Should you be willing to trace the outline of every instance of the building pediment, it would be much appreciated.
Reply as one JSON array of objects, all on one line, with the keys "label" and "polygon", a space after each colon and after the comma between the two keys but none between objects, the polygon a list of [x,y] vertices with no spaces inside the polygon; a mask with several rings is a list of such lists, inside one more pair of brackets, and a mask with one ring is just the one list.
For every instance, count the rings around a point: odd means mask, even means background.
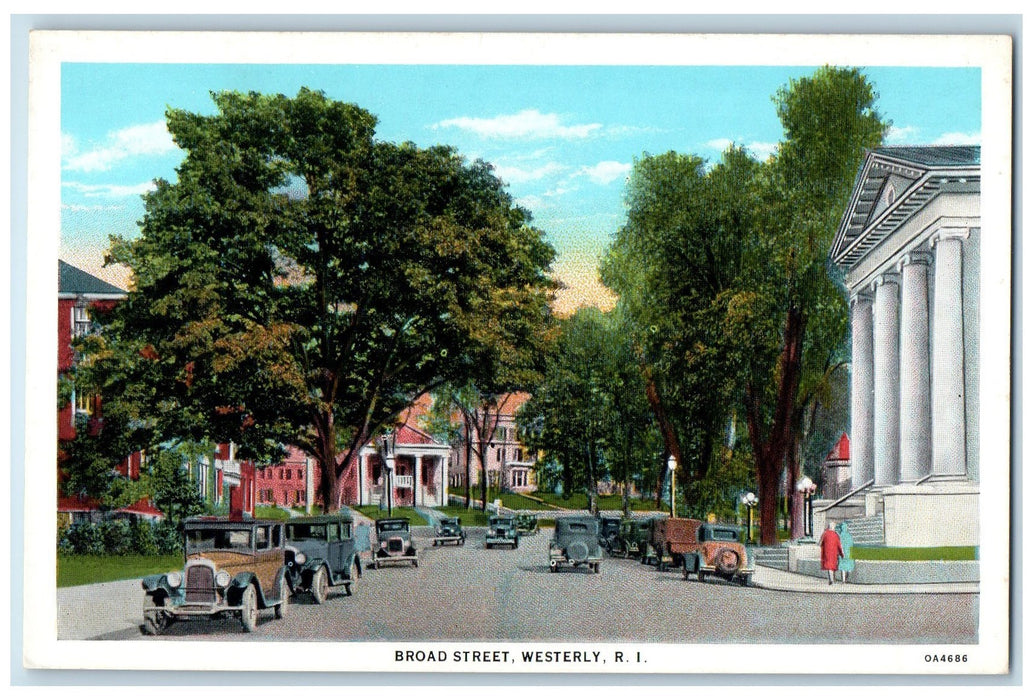
[{"label": "building pediment", "polygon": [[943,192],[978,191],[979,179],[980,147],[976,146],[941,146],[909,147],[881,147],[868,153],[857,176],[848,206],[837,231],[830,257],[835,264],[848,269],[854,266],[898,227],[931,200]]}]

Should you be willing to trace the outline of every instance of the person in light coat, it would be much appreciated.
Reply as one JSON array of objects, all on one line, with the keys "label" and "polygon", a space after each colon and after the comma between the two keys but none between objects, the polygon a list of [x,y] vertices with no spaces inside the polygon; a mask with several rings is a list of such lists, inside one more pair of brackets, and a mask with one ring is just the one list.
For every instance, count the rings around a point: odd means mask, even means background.
[{"label": "person in light coat", "polygon": [[852,557],[851,552],[854,542],[846,522],[841,522],[835,528],[840,540],[843,554],[839,557],[838,566],[843,584],[847,581],[848,575],[854,571],[855,565],[855,561]]}]

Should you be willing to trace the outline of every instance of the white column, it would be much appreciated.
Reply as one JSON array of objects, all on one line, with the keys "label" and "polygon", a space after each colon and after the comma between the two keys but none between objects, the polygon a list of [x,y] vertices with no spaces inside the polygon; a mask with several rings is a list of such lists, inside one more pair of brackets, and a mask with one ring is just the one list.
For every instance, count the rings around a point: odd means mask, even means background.
[{"label": "white column", "polygon": [[424,505],[424,499],[421,493],[422,487],[421,476],[423,455],[414,456],[413,490],[413,505]]},{"label": "white column", "polygon": [[874,362],[874,474],[876,487],[895,485],[899,478],[899,318],[898,280],[896,275],[884,274],[879,277],[873,285],[875,289],[875,306],[873,322]]},{"label": "white column", "polygon": [[935,255],[934,286],[933,389],[932,425],[933,429],[933,474],[940,476],[964,476],[966,472],[965,440],[966,436],[964,369],[963,302],[962,285],[962,242],[968,235],[967,229],[941,229],[932,239]]},{"label": "white column", "polygon": [[315,504],[314,469],[314,459],[310,457],[305,457],[305,504],[307,512],[311,512],[312,508]]},{"label": "white column", "polygon": [[365,482],[365,478],[366,456],[360,451],[357,460],[357,486],[356,497],[359,505],[365,505],[364,500],[368,498],[367,488]]},{"label": "white column", "polygon": [[929,349],[929,320],[927,276],[929,257],[927,253],[913,252],[904,256],[897,268],[901,271],[900,396],[900,481],[913,482],[928,474],[931,468],[931,423]]},{"label": "white column", "polygon": [[874,414],[872,298],[868,293],[861,293],[854,296],[851,301],[852,343],[851,372],[851,432],[850,436],[851,488],[857,488],[874,478],[873,444]]}]

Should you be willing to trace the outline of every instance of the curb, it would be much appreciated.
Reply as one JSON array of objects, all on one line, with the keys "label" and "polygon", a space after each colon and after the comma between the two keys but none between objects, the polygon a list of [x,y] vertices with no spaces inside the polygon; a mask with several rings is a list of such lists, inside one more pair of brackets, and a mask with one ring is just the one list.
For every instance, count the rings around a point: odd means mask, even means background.
[{"label": "curb", "polygon": [[768,590],[825,595],[925,595],[948,594],[979,595],[979,582],[915,584],[857,584],[837,582],[829,586],[826,580],[765,567],[758,565],[752,581],[752,587]]}]

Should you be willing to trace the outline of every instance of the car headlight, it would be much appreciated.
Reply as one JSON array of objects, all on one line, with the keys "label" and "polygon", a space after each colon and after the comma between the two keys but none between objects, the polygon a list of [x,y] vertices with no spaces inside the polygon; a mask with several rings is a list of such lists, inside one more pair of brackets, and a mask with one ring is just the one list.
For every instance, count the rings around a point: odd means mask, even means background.
[{"label": "car headlight", "polygon": [[304,564],[307,560],[307,556],[302,552],[297,552],[295,555],[295,562],[299,564]]},{"label": "car headlight", "polygon": [[180,587],[182,580],[182,576],[181,572],[175,571],[166,574],[166,578],[168,583],[171,587],[176,588]]},{"label": "car headlight", "polygon": [[217,572],[215,579],[215,582],[218,587],[223,588],[227,587],[229,585],[231,578],[229,573],[223,570]]},{"label": "car headlight", "polygon": [[385,541],[381,541],[380,544],[380,548],[386,549],[388,545],[389,544]]}]

